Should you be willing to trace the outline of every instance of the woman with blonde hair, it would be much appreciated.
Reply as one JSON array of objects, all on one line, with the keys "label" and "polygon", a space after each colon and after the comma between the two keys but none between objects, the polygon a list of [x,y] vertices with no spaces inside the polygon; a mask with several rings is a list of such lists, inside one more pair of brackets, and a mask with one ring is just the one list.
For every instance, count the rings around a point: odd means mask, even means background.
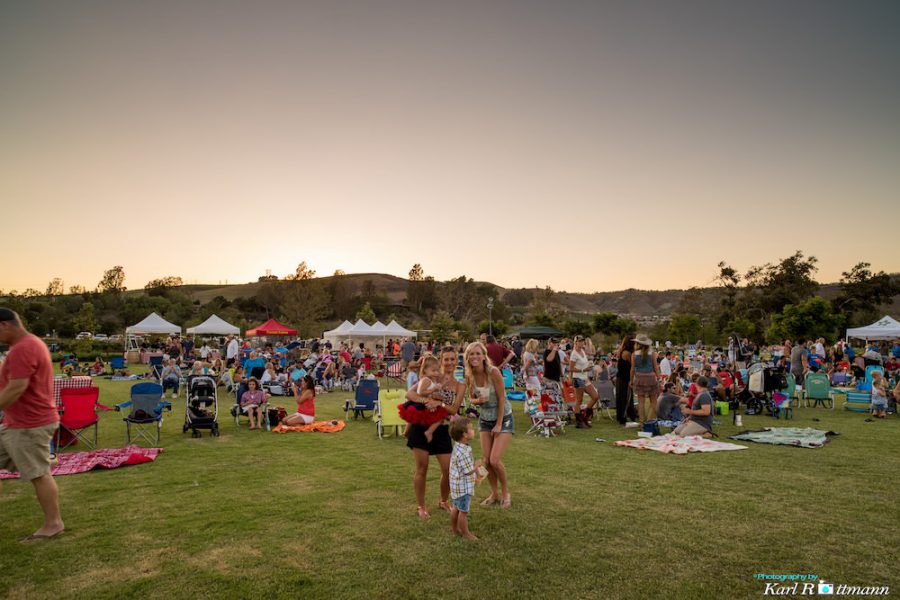
[{"label": "woman with blonde hair", "polygon": [[[641,423],[655,418],[656,406],[656,401],[660,393],[659,386],[659,368],[656,358],[656,353],[651,350],[652,342],[648,336],[641,334],[635,338],[635,350],[633,354],[631,368],[631,378],[633,393],[638,399],[638,416]],[[645,399],[649,405],[649,413],[645,416],[644,405]]]},{"label": "woman with blonde hair", "polygon": [[[511,406],[505,396],[505,388],[501,372],[490,363],[485,346],[479,342],[473,342],[467,346],[464,355],[465,384],[472,404],[478,406],[480,411],[479,424],[480,438],[484,465],[487,469],[491,493],[481,504],[486,505],[500,504],[501,508],[509,508],[511,504],[507,474],[502,458],[510,442],[514,429],[514,420]],[[500,487],[498,494],[498,482]]]},{"label": "woman with blonde hair", "polygon": [[538,377],[538,363],[537,361],[538,341],[532,338],[525,344],[524,351],[522,355],[522,374],[526,389],[533,394],[540,395],[540,381]]},{"label": "woman with blonde hair", "polygon": [[[593,410],[599,399],[599,395],[592,382],[590,377],[593,365],[589,359],[582,336],[575,336],[574,341],[574,347],[569,354],[569,362],[568,377],[574,388],[575,398],[573,409],[576,419],[576,428],[587,428],[592,427]],[[584,392],[588,392],[589,400],[586,406],[582,408]]]}]

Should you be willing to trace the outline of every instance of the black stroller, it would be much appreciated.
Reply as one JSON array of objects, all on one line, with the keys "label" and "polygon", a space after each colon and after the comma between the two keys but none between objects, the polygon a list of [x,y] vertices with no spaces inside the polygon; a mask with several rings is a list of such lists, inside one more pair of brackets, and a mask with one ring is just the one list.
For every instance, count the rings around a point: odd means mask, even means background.
[{"label": "black stroller", "polygon": [[185,420],[182,432],[192,431],[192,437],[197,438],[202,436],[200,430],[208,429],[213,437],[219,437],[219,428],[217,420],[217,386],[213,378],[206,376],[194,376],[189,379],[186,405]]},{"label": "black stroller", "polygon": [[784,368],[775,366],[770,363],[755,363],[748,368],[749,383],[739,397],[746,403],[745,415],[761,415],[766,410],[775,417],[778,413],[772,394],[776,391],[787,389],[787,376]]}]

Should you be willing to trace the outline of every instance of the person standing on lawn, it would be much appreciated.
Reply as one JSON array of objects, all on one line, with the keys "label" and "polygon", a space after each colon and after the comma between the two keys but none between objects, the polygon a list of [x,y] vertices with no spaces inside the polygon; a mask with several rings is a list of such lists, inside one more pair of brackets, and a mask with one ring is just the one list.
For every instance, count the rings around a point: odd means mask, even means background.
[{"label": "person standing on lawn", "polygon": [[3,422],[0,426],[0,468],[19,471],[22,479],[31,481],[44,516],[44,523],[37,531],[21,541],[31,542],[49,539],[62,533],[65,528],[60,515],[58,489],[50,471],[50,442],[58,426],[59,417],[53,395],[53,369],[48,348],[38,337],[28,332],[15,312],[6,308],[0,308],[0,342],[11,346],[6,359],[0,366],[0,408],[3,412]]},{"label": "person standing on lawn", "polygon": [[[435,456],[441,469],[439,508],[448,512],[452,510],[449,502],[450,496],[450,479],[449,475],[452,447],[448,424],[441,424],[436,428],[430,442],[425,437],[426,426],[409,424],[407,428],[407,446],[412,450],[415,461],[414,488],[417,504],[417,513],[420,519],[427,520],[430,516],[425,505],[426,482],[430,456]],[[417,393],[416,386],[408,391],[405,399],[423,404],[429,409],[444,406],[451,418],[458,413],[465,391],[465,384],[456,380],[454,376],[458,360],[458,352],[451,346],[444,346],[439,356],[442,371],[441,390],[429,396],[422,396]]]}]

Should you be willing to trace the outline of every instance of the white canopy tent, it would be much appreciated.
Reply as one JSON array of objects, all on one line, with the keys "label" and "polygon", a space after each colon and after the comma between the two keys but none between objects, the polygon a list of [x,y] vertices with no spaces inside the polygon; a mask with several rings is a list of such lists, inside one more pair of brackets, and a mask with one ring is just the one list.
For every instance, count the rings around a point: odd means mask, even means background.
[{"label": "white canopy tent", "polygon": [[230,324],[214,314],[204,322],[194,327],[189,328],[185,331],[191,335],[227,335],[229,334],[240,335],[240,329]]},{"label": "white canopy tent", "polygon": [[138,323],[126,328],[126,349],[137,349],[136,337],[141,335],[154,334],[181,334],[181,327],[173,324],[167,321],[154,312]]},{"label": "white canopy tent", "polygon": [[417,337],[417,333],[407,329],[398,324],[395,319],[393,320],[386,326],[385,333],[388,337]]},{"label": "white canopy tent", "polygon": [[180,334],[182,330],[180,326],[175,325],[167,321],[154,312],[136,324],[126,328],[126,335],[156,334]]},{"label": "white canopy tent", "polygon": [[867,326],[856,328],[846,329],[846,335],[847,339],[854,338],[869,340],[883,340],[900,339],[900,322],[889,316],[885,316],[877,321]]},{"label": "white canopy tent", "polygon": [[353,324],[346,320],[336,328],[328,331],[323,332],[323,339],[330,342],[335,346],[349,339],[348,332],[353,328]]}]

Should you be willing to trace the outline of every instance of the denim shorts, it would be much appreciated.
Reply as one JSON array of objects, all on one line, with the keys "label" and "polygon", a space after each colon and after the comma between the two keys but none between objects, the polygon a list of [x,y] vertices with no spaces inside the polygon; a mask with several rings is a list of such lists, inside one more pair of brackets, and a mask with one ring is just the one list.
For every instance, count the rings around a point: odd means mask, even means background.
[{"label": "denim shorts", "polygon": [[[501,433],[514,433],[514,418],[512,412],[503,418],[501,424]],[[497,422],[496,420],[489,421],[481,419],[479,422],[479,432],[489,432],[493,429]]]},{"label": "denim shorts", "polygon": [[871,405],[873,410],[886,410],[887,404],[886,398],[880,399],[876,401],[872,401]]},{"label": "denim shorts", "polygon": [[470,507],[472,498],[472,494],[466,494],[460,497],[452,499],[453,506],[463,513],[467,513],[470,511]]},{"label": "denim shorts", "polygon": [[576,377],[573,377],[572,380],[574,389],[586,388],[589,382],[587,380]]}]

